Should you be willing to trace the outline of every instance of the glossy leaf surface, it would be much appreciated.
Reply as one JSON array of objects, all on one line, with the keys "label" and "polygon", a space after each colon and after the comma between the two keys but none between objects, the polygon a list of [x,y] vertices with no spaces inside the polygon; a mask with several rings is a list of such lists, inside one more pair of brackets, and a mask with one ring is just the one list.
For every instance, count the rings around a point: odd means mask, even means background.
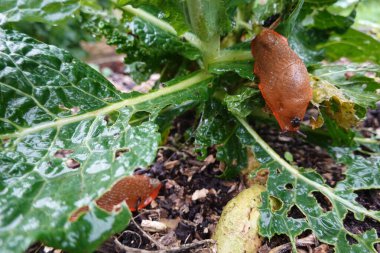
[{"label": "glossy leaf surface", "polygon": [[[22,252],[29,244],[38,239],[48,244],[72,251],[85,248],[90,251],[111,234],[123,228],[128,222],[130,214],[126,207],[117,213],[105,213],[94,206],[94,201],[111,187],[116,180],[123,176],[130,175],[136,167],[145,167],[153,161],[160,138],[156,125],[152,120],[157,116],[161,109],[169,105],[179,105],[193,100],[200,101],[206,97],[207,85],[212,76],[199,72],[170,83],[167,88],[144,95],[137,93],[120,93],[103,77],[90,67],[74,58],[68,53],[53,46],[42,44],[31,38],[16,32],[1,30],[0,35],[0,130],[1,134],[0,161],[0,252]],[[138,125],[130,126],[127,121],[138,111],[150,112],[150,119]],[[85,205],[90,205],[90,212],[73,223],[69,222],[70,215],[77,209]]]},{"label": "glossy leaf surface", "polygon": [[[321,176],[311,169],[297,168],[290,165],[277,155],[257,134],[244,120],[240,120],[245,127],[237,130],[243,143],[251,146],[257,160],[261,165],[259,169],[269,170],[269,176],[267,180],[267,191],[261,195],[263,204],[261,208],[260,227],[260,234],[270,238],[276,234],[283,234],[288,235],[295,251],[295,238],[308,229],[312,230],[320,241],[334,246],[335,252],[343,253],[358,252],[376,252],[373,245],[379,239],[374,228],[359,234],[355,234],[347,230],[343,223],[348,211],[353,212],[357,219],[361,220],[366,216],[380,222],[380,212],[369,210],[360,205],[356,200],[355,190],[366,189],[377,189],[380,185],[380,161],[379,157],[364,158],[359,156],[354,156],[348,149],[337,153],[338,159],[347,166],[346,178],[338,183],[335,189],[327,186]],[[331,210],[322,208],[313,193],[321,193],[331,204]],[[289,213],[292,208],[298,208],[304,217],[296,218],[289,217]],[[358,242],[351,245],[347,239],[348,234]],[[273,198],[280,202],[280,206],[274,205]]]},{"label": "glossy leaf surface", "polygon": [[226,167],[223,175],[228,178],[237,176],[240,171],[246,167],[247,163],[247,152],[240,142],[236,132],[236,123],[234,119],[230,117],[230,115],[223,105],[216,101],[210,101],[204,105],[200,121],[195,132],[195,146],[201,151],[203,155],[207,155],[207,148],[210,147],[215,146],[217,150],[217,159],[224,162]]},{"label": "glossy leaf surface", "polygon": [[370,61],[377,64],[380,64],[380,41],[375,39],[370,36],[366,34],[351,28],[345,33],[343,35],[337,34],[332,35],[328,41],[319,47],[325,50],[328,57],[332,60],[337,60],[342,57],[346,57],[355,62],[361,62]]},{"label": "glossy leaf surface", "polygon": [[1,18],[4,18],[3,22],[14,22],[25,21],[36,22],[51,23],[63,20],[73,14],[80,6],[80,2],[76,0],[47,1],[39,0],[30,1],[28,0],[4,0],[0,5],[0,14],[5,15]]}]

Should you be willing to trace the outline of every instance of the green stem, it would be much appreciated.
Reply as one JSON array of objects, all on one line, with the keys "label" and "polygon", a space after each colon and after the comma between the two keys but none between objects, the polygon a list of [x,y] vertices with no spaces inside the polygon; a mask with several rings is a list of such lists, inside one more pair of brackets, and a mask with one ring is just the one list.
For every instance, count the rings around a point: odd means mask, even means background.
[{"label": "green stem", "polygon": [[380,221],[380,217],[376,216],[376,212],[370,211],[360,206],[356,205],[345,199],[341,197],[336,195],[333,191],[333,189],[329,188],[311,180],[299,173],[299,171],[288,163],[275,152],[257,133],[248,123],[245,119],[235,115],[238,120],[256,141],[266,152],[270,156],[284,168],[289,172],[296,178],[310,185],[332,200],[336,201],[340,203],[350,210],[354,212],[361,213],[378,221]]},{"label": "green stem", "polygon": [[380,140],[373,139],[369,138],[355,137],[354,136],[354,141],[355,141],[362,144],[380,144]]},{"label": "green stem", "polygon": [[153,24],[163,30],[174,35],[178,35],[176,31],[169,23],[165,22],[151,14],[150,13],[138,8],[135,8],[130,5],[127,5],[125,6],[120,7],[122,10],[135,16],[137,16],[144,20],[149,22]]},{"label": "green stem", "polygon": [[220,63],[225,62],[244,61],[252,61],[253,59],[251,52],[247,50],[222,50],[219,55],[211,59],[209,59],[209,64]]},{"label": "green stem", "polygon": [[29,134],[41,131],[45,129],[52,128],[59,128],[65,125],[74,123],[91,118],[94,118],[100,115],[105,115],[112,112],[120,109],[126,106],[133,107],[145,102],[173,93],[186,89],[195,85],[202,82],[212,78],[212,75],[205,72],[198,72],[197,74],[193,75],[188,78],[181,81],[174,85],[164,88],[158,90],[154,92],[131,98],[123,100],[119,102],[113,103],[99,109],[81,114],[72,116],[65,118],[61,118],[55,121],[51,121],[32,126],[28,128],[23,128],[18,131],[13,133],[5,134],[0,135],[0,139],[12,138],[16,137],[21,138]]},{"label": "green stem", "polygon": [[200,49],[203,54],[203,59],[205,67],[207,68],[209,61],[213,59],[219,55],[220,46],[219,23],[220,7],[221,3],[220,0],[211,0],[207,1],[199,0],[186,0],[186,14],[192,30],[197,36],[200,40]]}]

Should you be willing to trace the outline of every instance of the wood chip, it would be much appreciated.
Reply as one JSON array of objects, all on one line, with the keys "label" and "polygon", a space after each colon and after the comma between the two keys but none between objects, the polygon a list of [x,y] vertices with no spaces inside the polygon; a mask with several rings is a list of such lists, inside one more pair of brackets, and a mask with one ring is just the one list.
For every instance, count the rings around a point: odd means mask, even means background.
[{"label": "wood chip", "polygon": [[313,253],[328,253],[330,248],[327,244],[322,244],[320,245],[314,249]]},{"label": "wood chip", "polygon": [[192,201],[195,201],[199,199],[203,199],[206,198],[206,197],[209,192],[209,190],[204,188],[205,189],[197,190],[195,191],[192,196]]},{"label": "wood chip", "polygon": [[141,226],[144,231],[153,232],[162,232],[166,231],[167,227],[164,223],[157,221],[146,220],[142,220],[141,225]]}]

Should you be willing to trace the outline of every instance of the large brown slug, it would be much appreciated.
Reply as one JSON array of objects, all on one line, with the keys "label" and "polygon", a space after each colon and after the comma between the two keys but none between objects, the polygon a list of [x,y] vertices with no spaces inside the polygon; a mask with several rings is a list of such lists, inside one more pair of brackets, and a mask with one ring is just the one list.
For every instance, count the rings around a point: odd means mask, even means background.
[{"label": "large brown slug", "polygon": [[264,28],[252,41],[251,46],[251,51],[255,60],[254,67],[254,73],[260,78],[259,88],[267,104],[273,113],[283,132],[292,131],[298,131],[301,122],[303,118],[309,103],[312,98],[312,90],[310,84],[309,76],[305,65],[295,52],[289,47],[287,39],[273,30]]}]

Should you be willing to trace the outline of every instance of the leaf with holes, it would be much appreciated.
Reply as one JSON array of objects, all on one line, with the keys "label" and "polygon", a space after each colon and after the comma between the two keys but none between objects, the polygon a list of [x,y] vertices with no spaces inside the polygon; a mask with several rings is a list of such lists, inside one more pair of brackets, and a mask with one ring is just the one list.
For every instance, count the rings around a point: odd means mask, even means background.
[{"label": "leaf with holes", "polygon": [[[264,168],[270,172],[267,181],[267,191],[262,194],[262,201],[260,223],[260,235],[270,238],[277,234],[284,234],[290,237],[294,253],[296,249],[295,243],[296,237],[306,230],[311,230],[320,241],[334,246],[335,252],[343,253],[358,252],[376,252],[373,245],[379,241],[376,231],[372,229],[359,234],[350,231],[344,226],[344,221],[349,212],[353,212],[357,219],[362,220],[366,217],[380,222],[380,212],[367,209],[357,202],[355,191],[366,189],[378,189],[380,185],[380,157],[365,158],[351,154],[349,150],[337,151],[338,161],[343,163],[347,166],[346,177],[343,181],[339,182],[335,188],[327,186],[321,176],[311,169],[296,168],[285,161],[266,144],[248,124],[245,120],[238,118],[244,127],[238,129],[239,136],[244,144],[251,146],[256,158],[261,165],[259,170]],[[320,196],[330,203],[329,207],[321,207],[317,200]],[[296,218],[290,217],[289,212],[293,209],[297,209],[303,214]],[[347,239],[352,237],[356,243],[351,245]],[[280,206],[273,205],[276,202],[280,202]]]},{"label": "leaf with holes", "polygon": [[[84,250],[91,251],[111,234],[124,228],[130,218],[130,213],[126,207],[117,212],[107,213],[94,205],[94,201],[111,187],[118,180],[132,173],[135,168],[147,166],[153,161],[160,138],[154,119],[163,108],[169,105],[179,105],[193,101],[203,101],[207,96],[207,84],[211,81],[211,76],[202,72],[196,72],[186,77],[166,83],[166,87],[154,92],[143,95],[136,93],[125,94],[118,91],[103,77],[90,67],[74,58],[68,53],[55,47],[40,43],[35,40],[20,33],[4,30],[0,30],[0,200],[0,249],[2,253],[24,251],[34,240],[41,240],[49,245],[72,251]],[[149,119],[133,126],[128,123],[135,113],[141,111],[151,114]],[[89,205],[90,211],[73,222],[69,221],[70,216],[79,208]]]}]

